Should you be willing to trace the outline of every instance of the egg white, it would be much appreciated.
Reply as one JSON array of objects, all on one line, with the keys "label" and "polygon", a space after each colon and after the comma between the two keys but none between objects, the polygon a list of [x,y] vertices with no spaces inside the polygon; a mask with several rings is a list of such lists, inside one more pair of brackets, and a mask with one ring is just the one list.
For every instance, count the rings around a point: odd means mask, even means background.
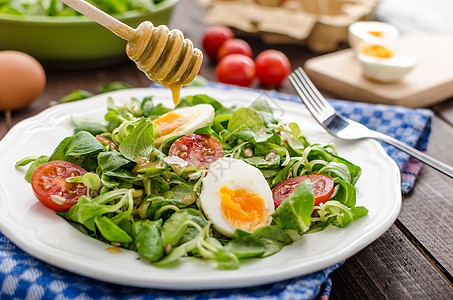
[{"label": "egg white", "polygon": [[[349,43],[352,48],[356,47],[360,41],[363,41],[371,43],[390,43],[396,41],[399,37],[399,31],[394,25],[387,23],[375,21],[359,21],[361,22],[356,22],[350,25],[348,29],[348,35]],[[381,36],[376,36],[369,33],[370,32],[381,32],[384,34]]]},{"label": "egg white", "polygon": [[[188,120],[172,132],[166,135],[154,137],[154,145],[159,146],[167,139],[174,136],[185,135],[192,133],[197,129],[206,125],[212,123],[215,115],[214,109],[211,105],[207,104],[200,104],[190,107],[185,107],[173,110],[172,112],[183,116]],[[162,117],[166,115],[165,113]]]},{"label": "egg white", "polygon": [[269,225],[272,219],[271,216],[275,209],[271,190],[268,184],[260,170],[248,164],[241,160],[230,158],[222,158],[210,165],[206,176],[203,180],[203,187],[200,196],[200,202],[201,208],[205,215],[212,223],[214,228],[221,233],[227,236],[232,236],[235,230],[223,217],[221,209],[221,198],[218,193],[221,187],[226,185],[235,190],[244,189],[255,193],[261,196],[264,200],[268,208],[269,216],[266,216],[267,220],[260,226]]},{"label": "egg white", "polygon": [[365,55],[360,52],[360,48],[368,43],[361,41],[357,47],[357,57],[361,66],[363,75],[365,77],[383,83],[391,83],[402,79],[406,75],[414,69],[418,61],[417,57],[413,51],[409,48],[396,45],[385,44],[381,45],[393,52],[393,56],[389,58],[381,58],[373,56]]}]

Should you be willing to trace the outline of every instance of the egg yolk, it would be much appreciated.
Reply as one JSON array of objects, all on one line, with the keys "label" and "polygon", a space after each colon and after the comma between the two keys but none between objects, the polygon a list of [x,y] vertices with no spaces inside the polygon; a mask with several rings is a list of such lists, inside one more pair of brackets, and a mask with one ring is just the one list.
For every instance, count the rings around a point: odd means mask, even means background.
[{"label": "egg yolk", "polygon": [[226,185],[220,188],[219,193],[221,200],[221,210],[224,218],[230,226],[236,229],[240,229],[248,231],[252,231],[260,225],[264,225],[269,218],[269,210],[264,199],[259,195],[251,191],[243,189],[234,190]]},{"label": "egg yolk", "polygon": [[173,132],[187,121],[186,117],[177,113],[171,112],[169,112],[153,121],[153,123],[161,127],[161,136],[164,136],[169,134]]},{"label": "egg yolk", "polygon": [[368,44],[361,47],[360,52],[365,55],[380,58],[390,58],[395,54],[391,50],[380,45],[372,44]]},{"label": "egg yolk", "polygon": [[385,32],[379,31],[368,31],[367,33],[376,37],[383,37],[387,34]]}]

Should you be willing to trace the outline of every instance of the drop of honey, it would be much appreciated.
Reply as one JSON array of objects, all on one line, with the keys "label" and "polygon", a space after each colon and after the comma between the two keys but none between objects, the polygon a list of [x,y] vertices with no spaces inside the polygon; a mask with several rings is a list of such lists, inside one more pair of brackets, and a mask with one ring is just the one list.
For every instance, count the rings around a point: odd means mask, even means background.
[{"label": "drop of honey", "polygon": [[106,251],[107,252],[112,254],[116,254],[121,253],[121,249],[120,249],[116,247],[109,247],[105,249]]}]

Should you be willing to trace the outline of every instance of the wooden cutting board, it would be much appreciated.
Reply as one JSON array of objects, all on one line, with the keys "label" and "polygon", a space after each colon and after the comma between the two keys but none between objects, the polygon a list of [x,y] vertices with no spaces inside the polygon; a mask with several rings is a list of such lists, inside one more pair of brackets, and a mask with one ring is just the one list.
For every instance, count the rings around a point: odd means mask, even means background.
[{"label": "wooden cutting board", "polygon": [[401,43],[411,46],[419,56],[419,62],[415,69],[399,82],[387,84],[374,82],[362,77],[361,68],[355,57],[352,49],[348,49],[321,56],[308,60],[303,68],[318,88],[328,92],[341,99],[392,105],[397,105],[414,108],[425,107],[438,103],[453,96],[453,36],[439,35],[416,34],[401,37]]}]

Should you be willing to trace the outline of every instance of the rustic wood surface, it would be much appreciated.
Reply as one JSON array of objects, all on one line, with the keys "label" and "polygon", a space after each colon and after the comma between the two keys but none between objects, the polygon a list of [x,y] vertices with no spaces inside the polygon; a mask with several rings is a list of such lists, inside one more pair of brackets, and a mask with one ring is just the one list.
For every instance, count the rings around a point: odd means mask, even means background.
[{"label": "rustic wood surface", "polygon": [[[426,166],[422,170],[414,190],[410,195],[403,197],[402,211],[394,225],[377,240],[349,259],[332,274],[333,285],[331,299],[453,299],[453,200],[453,180]],[[121,64],[103,68],[84,70],[54,70],[46,68],[47,84],[45,91],[33,105],[25,109],[13,112],[12,117],[13,124],[33,115],[48,107],[49,102],[58,99],[76,89],[83,89],[96,93],[98,85],[118,81],[126,82],[137,87],[149,86],[150,82],[135,66],[132,62],[125,62]],[[453,33],[451,15],[453,7],[449,0],[427,1],[429,0],[405,1],[384,0],[378,8],[375,18],[393,23],[401,28],[404,32],[422,31]],[[453,157],[451,148],[453,144],[453,98],[430,108],[435,113],[428,153],[433,156],[453,166]],[[183,0],[178,5],[169,27],[181,29],[198,47],[205,26],[202,22],[204,11],[195,0]],[[285,52],[290,58],[293,69],[304,64],[305,60],[317,56],[300,46],[266,45],[257,40],[249,40],[255,54],[266,48],[276,48]],[[201,74],[210,80],[215,80],[215,64],[205,61]],[[0,139],[7,133],[6,119],[4,115],[0,115]],[[278,91],[294,94],[289,82],[285,82]],[[411,7],[409,11],[401,9],[402,2]],[[436,20],[441,20],[445,26],[440,26]],[[347,46],[340,44],[339,49]],[[255,88],[263,88],[255,84]]]}]

